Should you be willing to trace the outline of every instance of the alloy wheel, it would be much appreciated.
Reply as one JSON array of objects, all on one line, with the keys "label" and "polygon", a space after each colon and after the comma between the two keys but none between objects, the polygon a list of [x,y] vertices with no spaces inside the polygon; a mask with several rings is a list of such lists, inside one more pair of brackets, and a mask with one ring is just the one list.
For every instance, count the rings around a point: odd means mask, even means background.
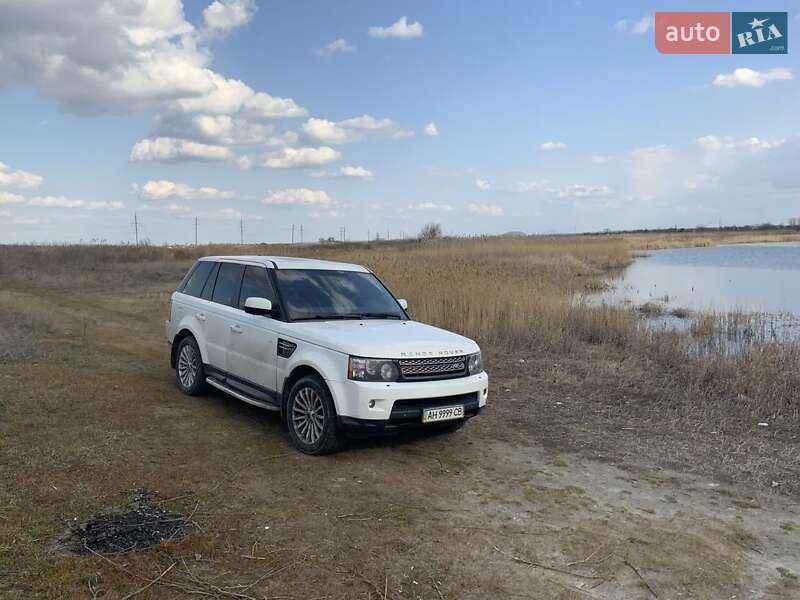
[{"label": "alloy wheel", "polygon": [[292,417],[293,427],[298,437],[306,444],[313,445],[319,440],[323,432],[325,420],[323,401],[317,392],[311,387],[304,387],[297,392],[294,399],[292,410]]},{"label": "alloy wheel", "polygon": [[186,389],[191,388],[195,383],[199,367],[199,360],[195,348],[190,344],[185,344],[181,349],[178,361],[178,375],[182,386]]}]

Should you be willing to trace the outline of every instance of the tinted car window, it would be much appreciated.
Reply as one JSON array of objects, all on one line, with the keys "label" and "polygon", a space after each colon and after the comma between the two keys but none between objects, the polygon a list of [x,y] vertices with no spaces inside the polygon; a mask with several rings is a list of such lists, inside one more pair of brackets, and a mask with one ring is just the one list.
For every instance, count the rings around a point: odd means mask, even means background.
[{"label": "tinted car window", "polygon": [[361,272],[326,270],[292,270],[280,269],[275,271],[276,280],[290,318],[295,319],[308,319],[362,317],[405,319],[405,315],[396,301],[373,274]]},{"label": "tinted car window", "polygon": [[193,296],[199,297],[202,292],[203,288],[214,265],[214,263],[207,261],[202,261],[197,263],[195,267],[189,276],[183,289],[183,293]]},{"label": "tinted car window", "polygon": [[240,285],[244,269],[244,265],[232,263],[221,263],[212,298],[213,302],[234,307],[238,305]]},{"label": "tinted car window", "polygon": [[205,284],[202,292],[200,296],[202,299],[211,301],[212,296],[219,269],[219,263],[214,262],[212,270]]},{"label": "tinted car window", "polygon": [[239,308],[244,310],[244,305],[247,298],[252,297],[260,297],[268,299],[273,303],[273,307],[277,308],[277,301],[272,286],[265,268],[252,266],[246,266],[242,283],[239,301]]}]

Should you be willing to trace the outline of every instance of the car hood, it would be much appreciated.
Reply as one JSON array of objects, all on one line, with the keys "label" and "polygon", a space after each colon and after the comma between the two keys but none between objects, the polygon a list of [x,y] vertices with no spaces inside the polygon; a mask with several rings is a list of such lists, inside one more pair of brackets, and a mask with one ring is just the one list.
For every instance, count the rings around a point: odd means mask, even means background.
[{"label": "car hood", "polygon": [[480,351],[478,345],[470,339],[442,329],[414,321],[365,319],[359,320],[298,322],[292,324],[293,335],[299,339],[351,355],[375,358],[400,358],[431,357],[468,354]]}]

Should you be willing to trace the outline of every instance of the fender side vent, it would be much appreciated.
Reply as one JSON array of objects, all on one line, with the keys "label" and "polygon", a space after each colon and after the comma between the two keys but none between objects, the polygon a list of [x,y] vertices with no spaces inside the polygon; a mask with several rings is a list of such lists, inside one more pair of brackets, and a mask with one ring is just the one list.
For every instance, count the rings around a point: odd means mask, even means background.
[{"label": "fender side vent", "polygon": [[279,338],[277,342],[277,355],[283,358],[287,358],[291,357],[297,346],[295,343]]}]

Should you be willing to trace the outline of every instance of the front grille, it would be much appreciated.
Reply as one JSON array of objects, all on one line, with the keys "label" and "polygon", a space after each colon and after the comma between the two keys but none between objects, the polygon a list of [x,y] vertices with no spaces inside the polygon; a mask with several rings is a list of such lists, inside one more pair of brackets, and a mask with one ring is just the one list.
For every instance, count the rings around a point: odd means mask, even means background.
[{"label": "front grille", "polygon": [[402,359],[398,361],[403,379],[415,380],[420,379],[443,379],[457,377],[466,375],[467,369],[467,360],[465,356],[426,358],[414,359]]}]

